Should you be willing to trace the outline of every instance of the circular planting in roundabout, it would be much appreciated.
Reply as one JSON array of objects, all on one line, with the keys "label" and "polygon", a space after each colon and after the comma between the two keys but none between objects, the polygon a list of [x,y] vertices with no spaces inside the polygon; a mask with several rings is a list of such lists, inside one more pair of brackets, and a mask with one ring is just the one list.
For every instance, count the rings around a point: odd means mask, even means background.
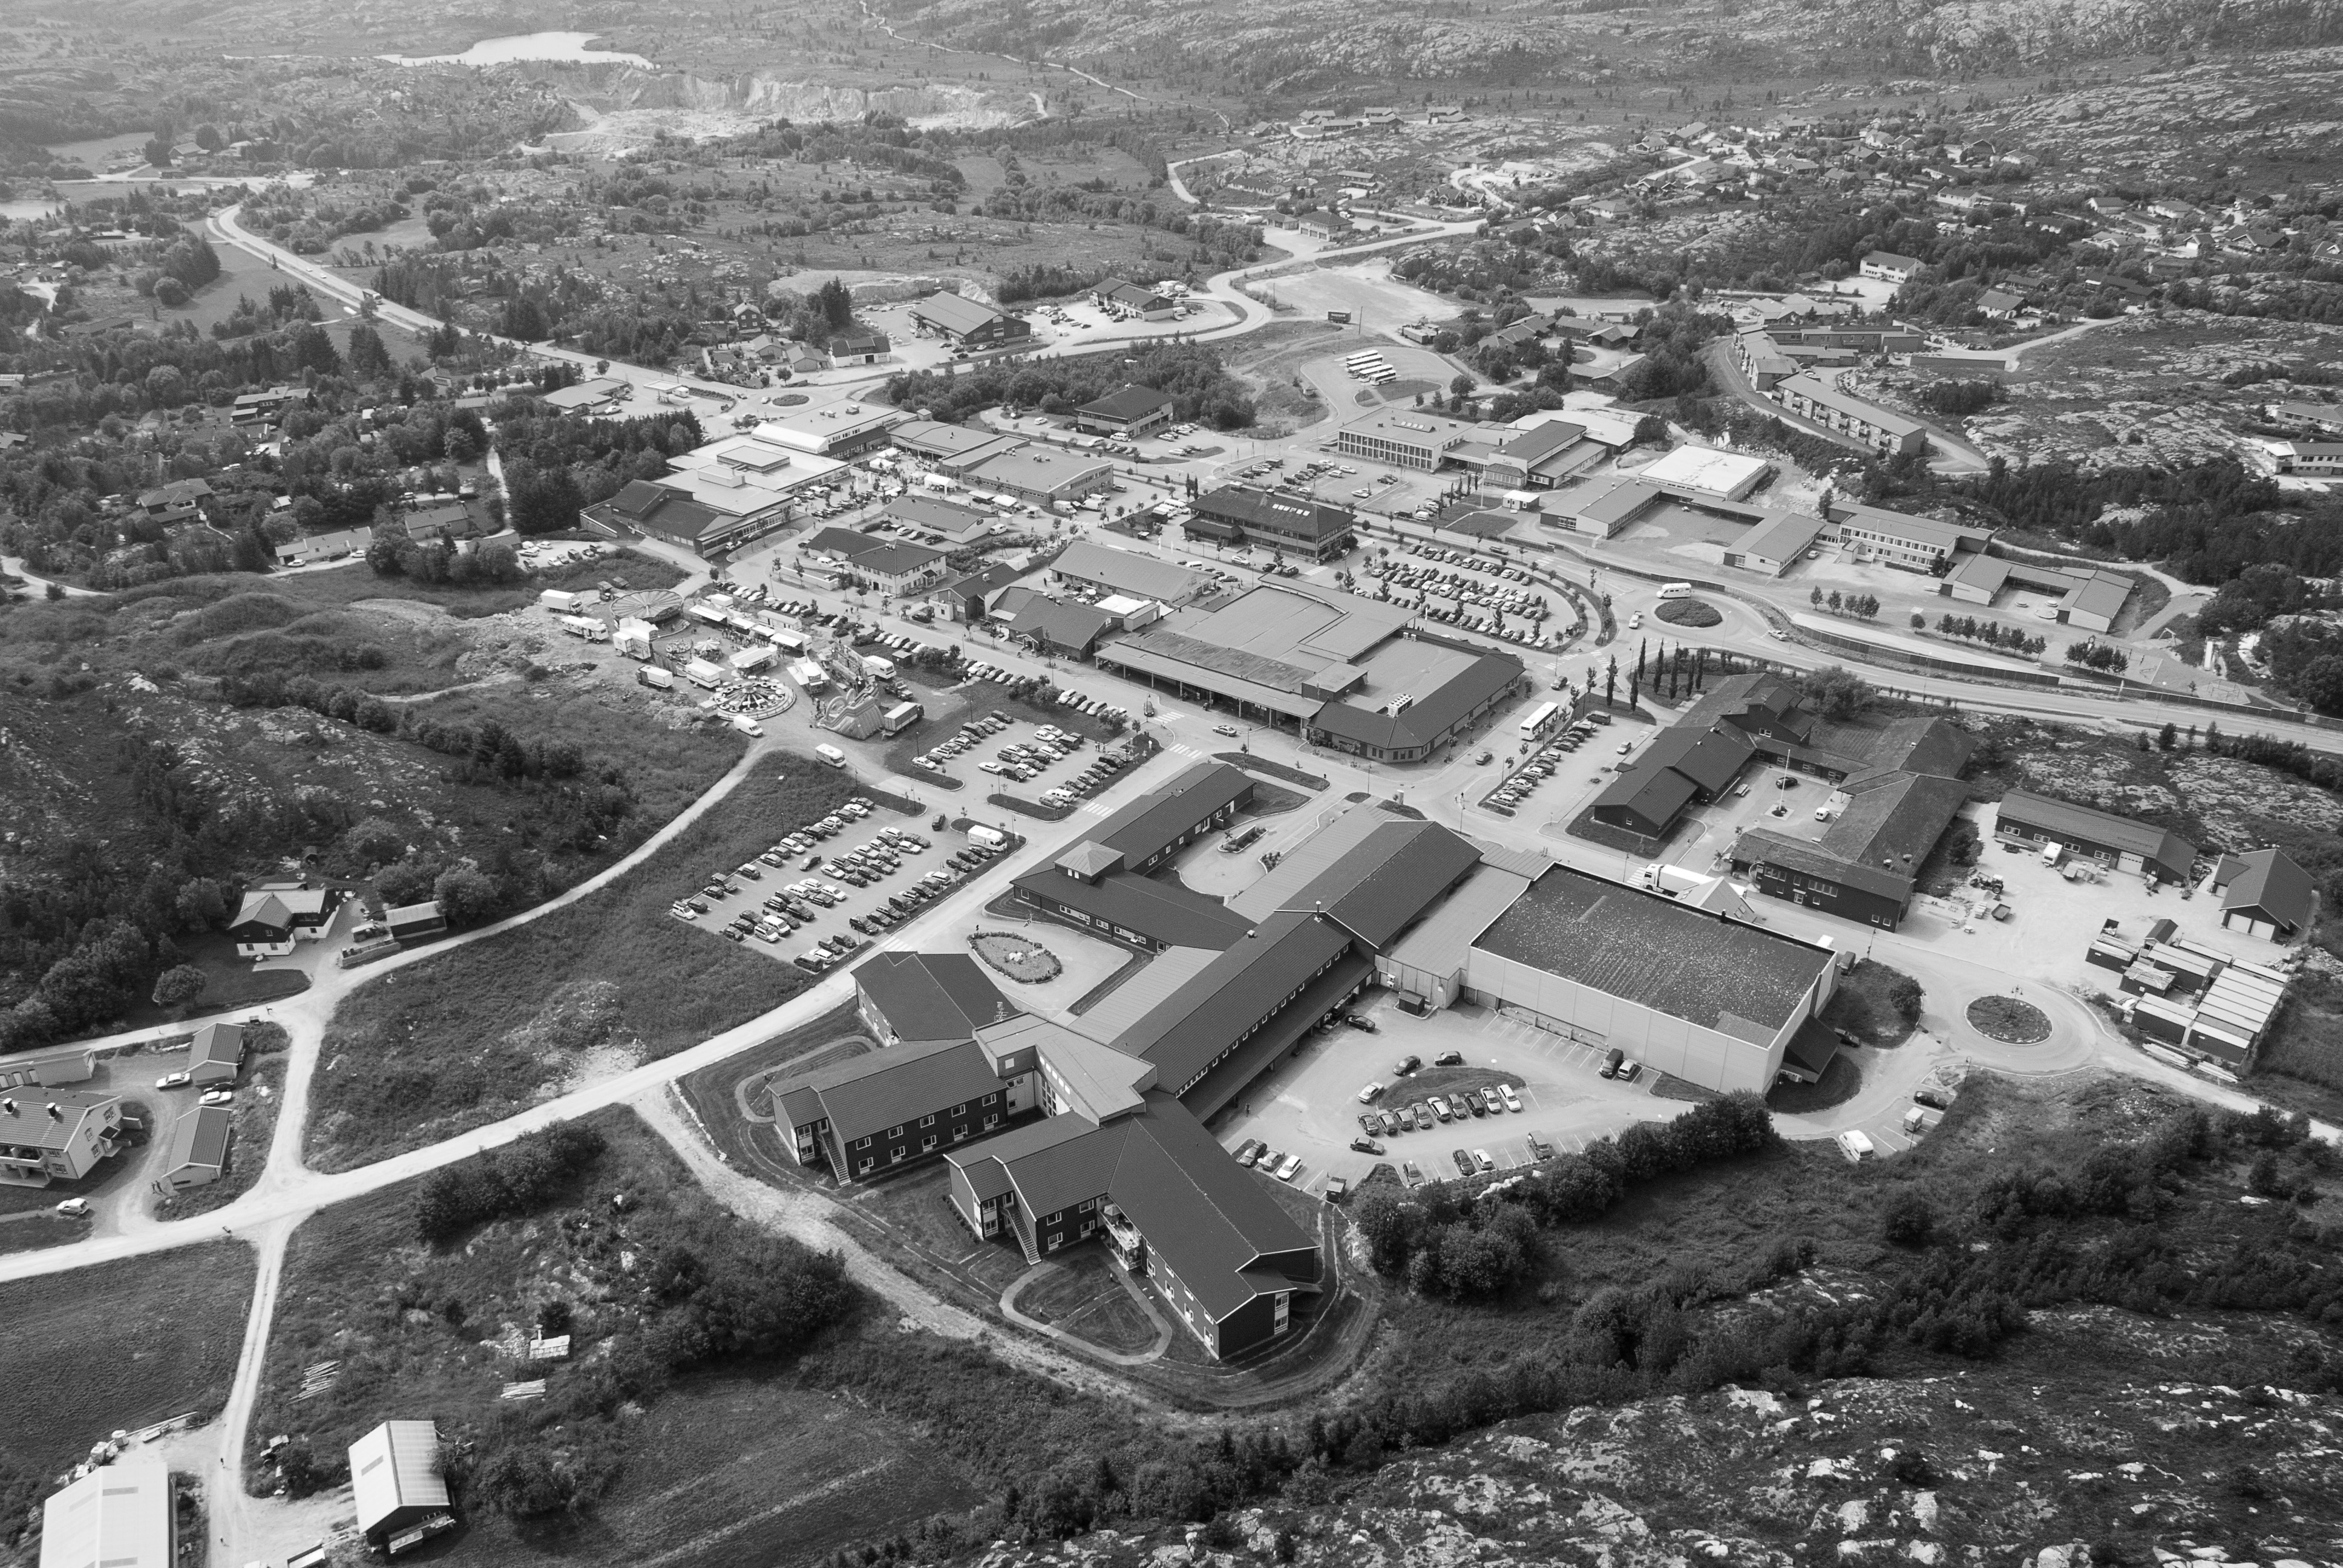
[{"label": "circular planting in roundabout", "polygon": [[2044,1010],[2031,1003],[2010,996],[1990,995],[1974,1000],[1966,1008],[1966,1016],[1971,1026],[1990,1039],[2004,1043],[2021,1045],[2037,1043],[2048,1038],[2052,1030],[2051,1020]]},{"label": "circular planting in roundabout", "polygon": [[1684,598],[1663,601],[1655,612],[1658,619],[1671,624],[1694,628],[1707,628],[1721,624],[1723,614],[1713,605],[1696,598]]},{"label": "circular planting in roundabout", "polygon": [[1062,971],[1062,961],[1048,949],[1022,935],[1002,932],[977,932],[969,938],[978,957],[996,971],[1020,983],[1041,983],[1055,978]]}]

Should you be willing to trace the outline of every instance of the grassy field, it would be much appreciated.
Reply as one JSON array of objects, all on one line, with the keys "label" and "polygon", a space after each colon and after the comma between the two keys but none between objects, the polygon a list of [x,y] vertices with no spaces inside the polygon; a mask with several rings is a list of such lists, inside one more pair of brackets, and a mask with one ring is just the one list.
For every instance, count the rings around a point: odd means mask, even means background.
[{"label": "grassy field", "polygon": [[1058,1327],[1102,1350],[1125,1353],[1141,1352],[1155,1342],[1155,1327],[1118,1280],[1114,1265],[1101,1242],[1077,1249],[1018,1294],[1014,1304],[1030,1317]]},{"label": "grassy field", "polygon": [[590,1520],[553,1544],[491,1518],[478,1522],[460,1547],[460,1563],[496,1568],[542,1568],[549,1562],[583,1568],[755,1563],[784,1568],[819,1563],[833,1551],[895,1534],[917,1519],[972,1507],[982,1495],[943,1454],[906,1424],[862,1408],[850,1394],[803,1390],[784,1374],[695,1379],[674,1389],[627,1426],[630,1451],[622,1481]]},{"label": "grassy field", "polygon": [[[498,1399],[504,1382],[529,1374],[572,1381],[638,1320],[626,1276],[630,1248],[685,1222],[741,1224],[720,1217],[659,1139],[623,1109],[592,1119],[608,1143],[599,1160],[536,1211],[491,1223],[445,1247],[417,1240],[412,1182],[322,1212],[297,1232],[289,1251],[252,1436],[299,1432],[316,1454],[328,1456],[393,1410],[427,1412],[452,1438],[473,1437],[511,1411]],[[552,1535],[475,1509],[455,1551],[462,1562],[692,1564],[705,1561],[805,1563],[930,1513],[965,1508],[978,1498],[952,1464],[910,1430],[842,1396],[808,1389],[789,1367],[751,1362],[684,1377],[600,1434],[615,1444],[620,1479],[592,1513]],[[514,1353],[554,1302],[568,1305],[581,1361],[572,1365],[521,1362]],[[298,1401],[307,1369],[331,1360],[342,1366],[322,1393]]]},{"label": "grassy field", "polygon": [[0,1378],[11,1391],[21,1418],[0,1422],[0,1468],[14,1465],[42,1478],[56,1474],[113,1430],[137,1427],[187,1412],[216,1413],[224,1402],[241,1344],[254,1271],[251,1251],[241,1243],[216,1242],[147,1258],[102,1264],[62,1275],[0,1284],[0,1319],[10,1330],[0,1345]]},{"label": "grassy field", "polygon": [[2276,1030],[2259,1054],[2251,1083],[2254,1090],[2291,1109],[2308,1110],[2325,1118],[2343,1114],[2343,989],[2320,971],[2308,970],[2298,979]]},{"label": "grassy field", "polygon": [[808,759],[785,755],[768,763],[644,865],[592,896],[501,935],[452,950],[364,987],[343,1002],[327,1028],[307,1156],[317,1169],[342,1170],[508,1115],[542,1094],[641,1060],[666,1056],[779,1005],[811,983],[811,976],[669,917],[669,905],[702,884],[710,868],[737,865],[795,827],[826,814],[853,791],[850,782]]}]

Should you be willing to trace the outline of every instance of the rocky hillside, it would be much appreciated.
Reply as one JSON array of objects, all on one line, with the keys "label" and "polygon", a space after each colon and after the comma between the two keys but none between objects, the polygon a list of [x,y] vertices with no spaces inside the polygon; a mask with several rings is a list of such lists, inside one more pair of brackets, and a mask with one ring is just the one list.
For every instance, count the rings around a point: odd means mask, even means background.
[{"label": "rocky hillside", "polygon": [[[2299,1564],[2343,1559],[2342,1411],[2334,1401],[2273,1388],[2156,1381],[2157,1361],[2190,1359],[2238,1330],[2231,1322],[2161,1323],[2097,1311],[2041,1320],[2026,1362],[1953,1376],[1821,1382],[1790,1396],[1743,1389],[1517,1421],[1439,1451],[1403,1458],[1313,1506],[1278,1504],[1178,1534],[1091,1533],[1052,1547],[996,1546],[976,1568],[1164,1568],[1292,1561],[1307,1568],[1449,1568],[1453,1565],[1581,1563],[1631,1568],[1643,1564],[1986,1563],[2038,1568],[2192,1561]],[[2132,1376],[2102,1382],[2088,1374],[2111,1340],[2138,1353]]]},{"label": "rocky hillside", "polygon": [[1688,68],[1844,69],[1859,65],[1923,75],[2064,69],[2094,58],[2205,49],[2294,47],[2343,42],[2343,0],[1954,0],[1949,4],[1690,0],[1649,6],[1514,5],[1396,8],[1373,0],[1305,0],[1267,12],[1219,0],[1166,0],[1142,6],[1099,6],[1071,0],[897,0],[884,9],[906,33],[976,47],[1175,78],[1209,66],[1255,91],[1292,90],[1376,80],[1445,82],[1470,88],[1545,87],[1593,83],[1655,65],[1680,78]]}]

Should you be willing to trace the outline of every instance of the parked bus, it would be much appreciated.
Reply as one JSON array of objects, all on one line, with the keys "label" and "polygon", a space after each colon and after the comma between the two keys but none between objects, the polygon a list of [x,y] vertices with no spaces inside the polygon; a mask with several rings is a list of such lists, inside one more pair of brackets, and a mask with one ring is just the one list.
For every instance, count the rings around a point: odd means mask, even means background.
[{"label": "parked bus", "polygon": [[1522,740],[1526,744],[1534,743],[1544,737],[1552,728],[1559,712],[1559,707],[1555,702],[1547,701],[1541,704],[1522,720],[1519,727]]}]

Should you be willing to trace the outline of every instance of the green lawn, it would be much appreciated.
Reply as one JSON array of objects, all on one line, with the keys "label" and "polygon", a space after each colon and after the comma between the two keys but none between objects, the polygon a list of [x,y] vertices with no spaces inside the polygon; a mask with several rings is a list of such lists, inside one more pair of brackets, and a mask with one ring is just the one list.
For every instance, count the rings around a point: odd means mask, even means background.
[{"label": "green lawn", "polygon": [[702,884],[711,868],[736,866],[794,828],[826,814],[854,791],[850,781],[806,757],[776,757],[657,855],[611,887],[521,927],[387,974],[345,999],[328,1025],[308,1136],[307,1161],[320,1170],[344,1170],[509,1115],[584,1072],[666,1056],[779,1006],[812,982],[804,971],[670,917],[669,905]]}]

